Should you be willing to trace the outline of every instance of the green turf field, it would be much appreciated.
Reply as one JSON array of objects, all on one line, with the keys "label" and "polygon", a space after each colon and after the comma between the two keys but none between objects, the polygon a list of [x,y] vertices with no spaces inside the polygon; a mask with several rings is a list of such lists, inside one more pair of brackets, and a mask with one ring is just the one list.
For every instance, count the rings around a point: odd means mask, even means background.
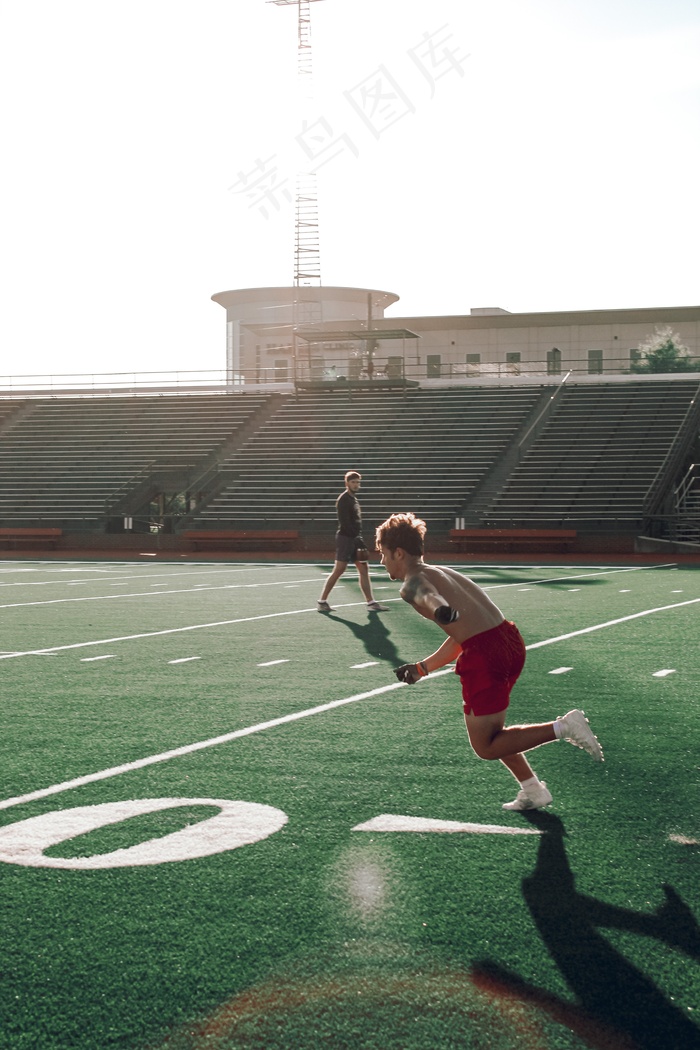
[{"label": "green turf field", "polygon": [[444,635],[398,599],[398,586],[373,566],[375,593],[389,611],[368,614],[352,571],[332,593],[333,614],[319,616],[314,605],[329,565],[163,562],[145,558],[138,562],[0,561],[2,746],[0,770],[0,901],[2,928],[0,1047],[156,1050],[259,1048],[558,1050],[700,1048],[700,753],[700,570],[679,565],[461,565],[520,627],[529,649],[527,666],[513,694],[510,723],[544,721],[577,706],[584,708],[606,752],[603,766],[563,741],[528,756],[555,796],[551,808],[529,815],[502,811],[518,786],[502,766],[475,758],[463,726],[458,679],[448,670],[410,687],[396,683],[391,668],[434,652]]}]

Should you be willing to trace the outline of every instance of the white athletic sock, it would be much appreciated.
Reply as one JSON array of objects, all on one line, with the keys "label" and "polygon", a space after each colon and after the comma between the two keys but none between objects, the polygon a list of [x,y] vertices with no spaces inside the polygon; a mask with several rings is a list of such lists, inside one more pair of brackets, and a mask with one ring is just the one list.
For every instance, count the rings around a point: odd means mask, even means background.
[{"label": "white athletic sock", "polygon": [[535,774],[533,776],[525,780],[520,782],[522,789],[527,792],[528,789],[537,787],[540,783],[539,779]]},{"label": "white athletic sock", "polygon": [[553,723],[553,729],[556,739],[562,739],[562,729],[559,720],[555,720]]}]

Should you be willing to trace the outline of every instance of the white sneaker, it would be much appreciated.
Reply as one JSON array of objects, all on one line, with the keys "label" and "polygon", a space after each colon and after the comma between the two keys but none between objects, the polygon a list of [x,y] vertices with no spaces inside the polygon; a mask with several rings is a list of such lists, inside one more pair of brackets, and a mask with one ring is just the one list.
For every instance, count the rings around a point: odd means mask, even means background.
[{"label": "white sneaker", "polygon": [[317,610],[320,612],[329,612],[334,610],[332,608],[327,601],[317,600]]},{"label": "white sneaker", "polygon": [[526,791],[521,789],[515,799],[511,802],[503,804],[502,809],[512,811],[521,811],[541,808],[548,805],[552,802],[553,798],[547,787],[544,781]]},{"label": "white sneaker", "polygon": [[378,601],[374,600],[367,603],[367,610],[378,612],[383,611],[388,611],[388,607],[381,605]]},{"label": "white sneaker", "polygon": [[603,752],[598,740],[590,728],[589,724],[582,710],[575,709],[557,719],[561,729],[561,738],[588,752],[595,760],[600,762],[604,761]]}]

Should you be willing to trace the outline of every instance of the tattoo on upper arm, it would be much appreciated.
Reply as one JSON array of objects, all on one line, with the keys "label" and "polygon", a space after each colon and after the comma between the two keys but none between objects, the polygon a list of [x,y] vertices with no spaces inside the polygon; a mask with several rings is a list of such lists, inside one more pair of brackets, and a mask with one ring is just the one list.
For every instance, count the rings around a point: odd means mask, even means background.
[{"label": "tattoo on upper arm", "polygon": [[400,593],[402,598],[409,603],[424,616],[431,618],[434,603],[437,598],[439,605],[439,597],[432,587],[422,577],[416,576],[405,580]]},{"label": "tattoo on upper arm", "polygon": [[419,588],[418,580],[414,577],[413,577],[405,581],[401,589],[401,597],[408,602],[414,604]]}]

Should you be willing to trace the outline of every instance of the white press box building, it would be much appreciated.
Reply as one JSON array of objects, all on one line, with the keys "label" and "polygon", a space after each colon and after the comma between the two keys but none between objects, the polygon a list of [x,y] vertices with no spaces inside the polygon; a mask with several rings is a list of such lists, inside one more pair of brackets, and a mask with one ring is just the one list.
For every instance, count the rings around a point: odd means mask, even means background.
[{"label": "white press box building", "polygon": [[700,306],[515,313],[499,308],[470,309],[469,313],[444,316],[400,316],[394,310],[400,296],[373,288],[325,287],[274,287],[233,290],[217,293],[211,298],[227,310],[227,371],[242,383],[288,383],[342,378],[375,380],[404,378],[411,381],[477,380],[498,377],[574,374],[596,376],[625,375],[639,354],[639,346],[661,329],[670,328],[688,349],[691,360],[700,360]]}]

